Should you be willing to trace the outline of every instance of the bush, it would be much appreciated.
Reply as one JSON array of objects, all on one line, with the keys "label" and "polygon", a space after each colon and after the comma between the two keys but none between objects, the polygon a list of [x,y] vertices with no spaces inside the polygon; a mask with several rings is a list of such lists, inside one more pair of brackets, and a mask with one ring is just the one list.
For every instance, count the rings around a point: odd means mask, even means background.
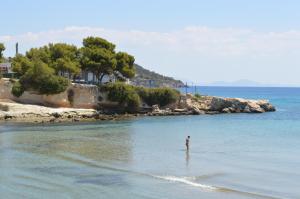
[{"label": "bush", "polygon": [[24,89],[25,90],[32,90],[36,91],[40,94],[57,94],[62,92],[65,91],[69,84],[69,80],[63,77],[55,75],[53,69],[48,67],[47,65],[40,61],[36,61],[32,67],[20,78],[20,83]]},{"label": "bush", "polygon": [[151,106],[157,104],[162,107],[172,103],[176,102],[179,98],[180,93],[177,90],[169,88],[144,88],[140,87],[139,89],[138,87],[138,92],[144,102]]},{"label": "bush", "polygon": [[113,83],[115,84],[109,83],[111,84],[102,85],[100,88],[100,90],[108,93],[108,100],[112,101],[117,102],[122,106],[123,106],[126,111],[131,112],[137,111],[139,107],[141,103],[141,102],[140,98],[135,89],[133,86],[128,85],[121,83]]},{"label": "bush", "polygon": [[46,95],[53,94],[57,94],[65,91],[69,84],[69,80],[68,80],[65,78],[60,76],[56,76],[52,75],[53,76],[50,76],[46,79],[39,79],[41,80],[37,82],[38,87],[37,85],[36,90],[41,94],[48,94]]},{"label": "bush", "polygon": [[17,80],[12,78],[9,78],[9,82],[13,83],[13,84],[17,82]]},{"label": "bush", "polygon": [[176,90],[169,88],[151,88],[137,87],[121,83],[109,84],[100,86],[100,91],[108,93],[108,100],[118,102],[119,104],[124,106],[126,110],[132,112],[136,110],[140,107],[142,99],[146,103],[151,106],[157,104],[162,107],[175,102],[179,99],[180,92]]},{"label": "bush", "polygon": [[141,104],[141,101],[139,95],[136,93],[131,93],[127,96],[126,103],[126,111],[131,112],[137,111],[139,108]]},{"label": "bush", "polygon": [[200,94],[196,93],[194,96],[198,99],[201,99],[202,96]]},{"label": "bush", "polygon": [[14,83],[12,89],[11,93],[12,91],[12,93],[15,97],[19,97],[24,93],[24,89],[22,85],[21,86],[20,81],[19,83],[18,81]]}]

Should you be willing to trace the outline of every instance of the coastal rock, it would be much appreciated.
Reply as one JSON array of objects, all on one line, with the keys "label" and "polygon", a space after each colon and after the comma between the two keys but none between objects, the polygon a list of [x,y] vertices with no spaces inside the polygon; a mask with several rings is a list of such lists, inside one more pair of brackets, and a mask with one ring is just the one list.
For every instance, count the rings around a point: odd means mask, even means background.
[{"label": "coastal rock", "polygon": [[53,117],[58,118],[62,116],[60,113],[56,112],[55,112],[51,114]]},{"label": "coastal rock", "polygon": [[182,113],[188,111],[185,109],[181,109],[178,108],[173,110],[175,112]]},{"label": "coastal rock", "polygon": [[5,114],[4,117],[5,120],[8,120],[13,118],[13,116],[8,114]]},{"label": "coastal rock", "polygon": [[231,108],[224,108],[223,110],[222,108],[222,113],[232,113],[232,112]]},{"label": "coastal rock", "polygon": [[9,107],[9,112],[0,111],[0,120],[11,120],[23,122],[52,122],[69,121],[73,121],[74,118],[78,120],[82,120],[93,119],[98,114],[96,110],[92,109],[86,109],[64,108],[51,108],[42,106],[34,105],[30,105],[8,102],[3,102],[1,103]]},{"label": "coastal rock", "polygon": [[258,101],[255,101],[251,100],[251,102],[250,100],[248,104],[247,104],[249,108],[250,112],[255,113],[262,113],[266,111],[262,108],[261,107],[257,102]]},{"label": "coastal rock", "polygon": [[258,102],[257,102],[259,106],[263,109],[268,112],[276,111],[276,109],[273,105],[268,102],[270,101],[264,100],[258,100]]},{"label": "coastal rock", "polygon": [[209,114],[222,113],[261,113],[271,111],[275,111],[275,107],[266,100],[251,100],[240,98],[229,98],[210,96],[201,96],[201,98],[197,98],[191,95],[186,95],[182,97],[180,103],[179,101],[179,106],[184,109],[184,108],[191,111],[194,113],[204,114],[203,113]]},{"label": "coastal rock", "polygon": [[250,107],[248,105],[246,106],[245,107],[243,111],[245,113],[251,113]]},{"label": "coastal rock", "polygon": [[196,106],[192,106],[194,107],[191,107],[191,110],[194,115],[200,115],[205,114],[205,111],[201,110]]},{"label": "coastal rock", "polygon": [[161,112],[160,107],[159,109],[159,105],[153,105],[152,108],[152,112],[157,113]]},{"label": "coastal rock", "polygon": [[225,98],[220,98],[214,97],[211,99],[210,106],[210,111],[220,111],[220,113],[223,109],[228,108],[233,106],[233,101],[229,100]]}]

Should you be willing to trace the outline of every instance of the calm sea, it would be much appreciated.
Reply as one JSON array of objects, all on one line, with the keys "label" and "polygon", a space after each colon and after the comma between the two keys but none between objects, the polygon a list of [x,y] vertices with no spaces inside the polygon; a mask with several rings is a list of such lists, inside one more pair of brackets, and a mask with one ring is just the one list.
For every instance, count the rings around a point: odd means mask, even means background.
[{"label": "calm sea", "polygon": [[[0,198],[86,198],[133,199],[137,198],[162,199],[220,199],[268,198],[295,199],[300,198],[300,88],[249,88],[197,87],[197,93],[220,96],[269,99],[277,108],[277,112],[258,114],[234,114],[164,117],[147,117],[130,120],[90,123],[40,125],[24,125],[0,124]],[[191,135],[191,150],[187,153],[184,148],[186,135]]]}]

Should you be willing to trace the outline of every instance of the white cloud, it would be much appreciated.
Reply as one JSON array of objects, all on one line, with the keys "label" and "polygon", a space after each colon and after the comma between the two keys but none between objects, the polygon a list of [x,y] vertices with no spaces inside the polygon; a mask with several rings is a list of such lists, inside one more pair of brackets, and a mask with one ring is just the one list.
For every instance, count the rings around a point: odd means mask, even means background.
[{"label": "white cloud", "polygon": [[229,28],[214,28],[191,26],[180,30],[168,32],[152,32],[133,30],[113,30],[94,27],[83,27],[71,26],[63,29],[46,31],[34,33],[30,32],[19,35],[12,35],[0,36],[0,41],[5,43],[8,45],[17,41],[33,47],[51,42],[67,42],[79,44],[83,38],[91,35],[104,37],[116,43],[143,46],[153,46],[162,47],[167,50],[182,52],[186,51],[199,52],[207,54],[213,53],[213,55],[239,55],[253,53],[257,55],[262,55],[285,52],[290,54],[290,50],[295,50],[299,51],[300,37],[300,31],[272,32],[257,32],[245,29]]},{"label": "white cloud", "polygon": [[[205,77],[201,76],[201,81],[227,80],[235,80],[241,78],[270,82],[275,81],[287,82],[300,84],[300,80],[294,78],[294,73],[286,73],[290,77],[285,79],[279,79],[283,72],[287,72],[283,69],[295,70],[299,73],[299,69],[295,65],[299,63],[298,58],[300,55],[300,31],[293,30],[280,32],[261,32],[247,29],[233,28],[216,28],[192,26],[180,30],[165,32],[155,32],[136,30],[116,30],[94,27],[85,27],[72,26],[62,29],[16,35],[8,35],[0,36],[0,42],[4,42],[7,47],[7,54],[12,55],[14,51],[14,43],[19,42],[21,53],[27,50],[31,47],[37,47],[52,42],[63,42],[72,43],[76,45],[81,45],[82,38],[89,36],[99,36],[107,39],[117,44],[120,50],[128,51],[134,55],[139,63],[149,65],[154,69],[167,74],[189,78],[198,81],[194,71],[202,75],[205,71]],[[261,72],[266,73],[268,70],[274,78],[266,78]],[[216,74],[218,70],[222,74]]]}]

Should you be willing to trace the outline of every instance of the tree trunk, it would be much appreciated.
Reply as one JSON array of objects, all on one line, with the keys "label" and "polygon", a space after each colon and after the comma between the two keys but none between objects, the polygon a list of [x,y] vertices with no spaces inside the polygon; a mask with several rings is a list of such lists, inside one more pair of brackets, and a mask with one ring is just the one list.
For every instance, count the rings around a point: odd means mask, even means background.
[{"label": "tree trunk", "polygon": [[95,75],[96,77],[97,79],[97,73],[96,75],[93,71],[92,73],[92,83],[95,84]]},{"label": "tree trunk", "polygon": [[103,77],[106,75],[103,73],[102,73],[99,80],[99,83],[102,84]]}]

